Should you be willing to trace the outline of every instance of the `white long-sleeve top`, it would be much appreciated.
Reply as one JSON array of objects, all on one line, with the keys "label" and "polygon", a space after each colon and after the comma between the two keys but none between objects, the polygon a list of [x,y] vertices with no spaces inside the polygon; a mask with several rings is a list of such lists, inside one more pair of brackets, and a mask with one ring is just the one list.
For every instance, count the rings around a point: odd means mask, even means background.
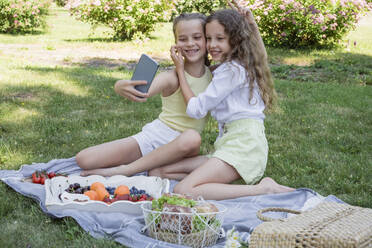
[{"label": "white long-sleeve top", "polygon": [[265,105],[259,93],[257,84],[254,86],[251,99],[249,102],[249,86],[248,79],[245,68],[235,61],[222,63],[217,69],[214,70],[212,80],[206,90],[195,97],[190,98],[188,103],[186,112],[190,117],[198,119],[204,117],[210,111],[212,116],[219,122],[220,131],[224,124],[236,120],[250,118],[263,121],[265,117],[264,113]]}]

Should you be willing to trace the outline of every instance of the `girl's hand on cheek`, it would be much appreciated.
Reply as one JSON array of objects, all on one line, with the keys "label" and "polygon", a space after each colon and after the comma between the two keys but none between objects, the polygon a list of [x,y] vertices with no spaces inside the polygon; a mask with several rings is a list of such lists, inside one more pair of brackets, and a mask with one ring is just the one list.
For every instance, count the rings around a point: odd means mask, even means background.
[{"label": "girl's hand on cheek", "polygon": [[240,6],[238,2],[235,0],[231,0],[232,2],[232,3],[228,0],[227,2],[230,7],[234,10],[238,11],[241,15],[243,15],[249,23],[255,22],[254,16],[253,15],[250,9]]},{"label": "girl's hand on cheek", "polygon": [[180,48],[174,45],[175,46],[172,46],[170,50],[171,56],[172,59],[176,67],[176,69],[184,69],[184,60],[182,55],[181,50]]}]

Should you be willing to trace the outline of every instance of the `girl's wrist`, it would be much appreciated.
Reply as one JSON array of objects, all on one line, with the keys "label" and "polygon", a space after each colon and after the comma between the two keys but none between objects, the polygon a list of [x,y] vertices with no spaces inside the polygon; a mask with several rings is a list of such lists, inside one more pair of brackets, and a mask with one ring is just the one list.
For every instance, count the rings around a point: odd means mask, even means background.
[{"label": "girl's wrist", "polygon": [[178,75],[185,73],[184,72],[184,67],[176,66],[176,71]]}]

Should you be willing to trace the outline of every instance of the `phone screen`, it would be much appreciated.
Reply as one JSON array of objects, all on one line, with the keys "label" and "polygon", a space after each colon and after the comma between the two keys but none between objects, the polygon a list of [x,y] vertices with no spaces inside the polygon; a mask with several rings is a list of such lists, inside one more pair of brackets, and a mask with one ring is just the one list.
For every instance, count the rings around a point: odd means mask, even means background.
[{"label": "phone screen", "polygon": [[142,54],[136,66],[133,74],[131,80],[143,80],[147,81],[147,85],[138,85],[134,87],[140,92],[147,93],[149,89],[157,71],[159,66],[157,62],[147,55],[146,54]]}]

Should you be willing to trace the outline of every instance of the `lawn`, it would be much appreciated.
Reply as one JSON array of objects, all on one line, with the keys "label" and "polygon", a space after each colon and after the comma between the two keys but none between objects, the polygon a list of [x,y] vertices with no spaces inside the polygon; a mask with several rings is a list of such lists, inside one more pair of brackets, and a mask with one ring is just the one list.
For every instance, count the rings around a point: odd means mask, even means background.
[{"label": "lawn", "polygon": [[[115,81],[124,78],[130,78],[134,63],[143,52],[159,60],[163,71],[170,65],[169,48],[174,41],[170,23],[159,24],[148,41],[140,42],[120,42],[109,39],[105,28],[101,27],[92,32],[89,25],[76,21],[62,8],[54,8],[49,17],[49,30],[30,35],[12,35],[0,34],[0,169],[18,169],[21,165],[36,162],[47,162],[56,158],[69,158],[85,147],[131,135],[139,131],[144,124],[156,118],[161,109],[160,97],[154,97],[145,103],[133,103],[115,94],[113,88]],[[332,194],[350,204],[372,208],[372,27],[367,24],[372,22],[372,13],[340,43],[340,48],[330,49],[289,50],[268,48],[270,62],[279,98],[275,111],[267,116],[265,123],[270,150],[266,174],[286,186],[310,188],[325,196]],[[98,240],[91,237],[71,218],[53,219],[43,213],[36,202],[19,194],[0,182],[0,194],[4,196],[0,204],[0,247],[122,247],[116,243],[107,239]],[[201,153],[206,154],[211,150],[217,134],[216,123],[210,120],[204,132]]]}]

